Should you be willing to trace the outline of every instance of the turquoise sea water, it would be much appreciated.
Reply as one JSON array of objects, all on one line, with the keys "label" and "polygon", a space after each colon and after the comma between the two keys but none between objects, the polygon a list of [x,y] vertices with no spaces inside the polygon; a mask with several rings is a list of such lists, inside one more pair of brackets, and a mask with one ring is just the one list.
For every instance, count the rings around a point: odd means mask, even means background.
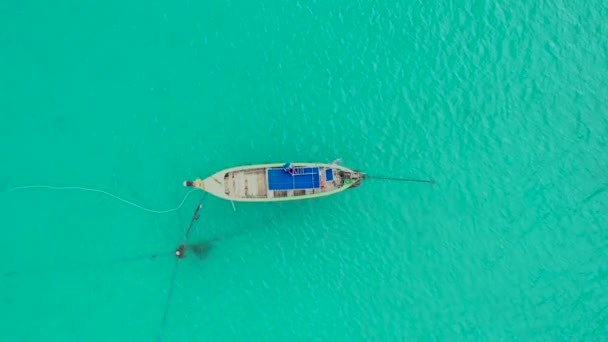
[{"label": "turquoise sea water", "polygon": [[374,175],[436,179],[436,186],[369,181],[353,191],[317,200],[275,204],[235,204],[207,196],[192,242],[220,237],[203,261],[192,257],[180,261],[163,341],[338,341],[483,340],[604,341],[608,339],[608,240],[606,157],[608,138],[608,50],[605,1],[570,2],[414,1],[177,1],[112,1],[4,2],[0,5],[0,213],[2,244],[0,251],[0,341],[151,341],[157,339],[175,260],[172,256],[127,260],[136,256],[173,252],[190,220],[198,198],[191,195],[179,212],[156,216],[96,193],[42,190],[7,192],[11,187],[36,184],[100,188],[152,209],[173,209],[187,193],[181,181],[205,176],[231,166],[269,162],[345,160],[342,164]]}]

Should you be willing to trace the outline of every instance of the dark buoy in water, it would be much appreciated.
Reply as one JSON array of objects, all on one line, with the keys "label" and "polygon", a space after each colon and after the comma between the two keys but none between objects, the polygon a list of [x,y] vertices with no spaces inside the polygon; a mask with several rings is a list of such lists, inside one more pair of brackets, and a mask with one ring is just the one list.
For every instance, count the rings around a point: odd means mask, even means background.
[{"label": "dark buoy in water", "polygon": [[178,259],[181,259],[185,257],[185,245],[181,245],[176,249],[175,254]]}]

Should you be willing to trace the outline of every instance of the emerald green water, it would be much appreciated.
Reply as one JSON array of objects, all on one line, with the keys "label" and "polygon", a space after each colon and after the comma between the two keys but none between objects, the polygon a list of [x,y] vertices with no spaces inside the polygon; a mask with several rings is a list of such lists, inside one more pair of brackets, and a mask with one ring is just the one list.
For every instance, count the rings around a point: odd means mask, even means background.
[{"label": "emerald green water", "polygon": [[189,223],[199,196],[190,196],[179,212],[153,215],[97,193],[35,189],[8,193],[9,188],[25,185],[79,186],[105,190],[152,209],[174,209],[188,191],[180,183],[232,166],[271,162],[344,160],[343,164],[373,175],[436,179],[437,185],[368,181],[355,190],[317,200],[272,204],[235,204],[207,196],[191,242],[221,237],[203,261],[193,257],[180,260],[163,341],[373,341],[452,340],[601,341],[608,340],[608,238],[606,158],[608,139],[608,50],[605,1],[507,3],[462,1],[447,3],[376,1],[216,1],[215,2],[27,1],[0,3],[0,212],[2,243],[0,250],[0,336],[2,341],[153,341],[158,337],[175,257],[125,259],[173,251]]}]

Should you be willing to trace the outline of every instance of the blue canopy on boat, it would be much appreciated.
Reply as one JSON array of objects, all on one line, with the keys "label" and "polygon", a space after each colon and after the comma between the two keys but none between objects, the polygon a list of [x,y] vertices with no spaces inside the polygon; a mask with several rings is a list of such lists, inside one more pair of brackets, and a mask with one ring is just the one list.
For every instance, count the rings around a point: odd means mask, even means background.
[{"label": "blue canopy on boat", "polygon": [[315,189],[320,188],[320,171],[319,167],[303,167],[301,168],[297,168],[296,173],[292,174],[287,173],[280,169],[269,169],[267,172],[268,186],[268,190],[292,190]]}]

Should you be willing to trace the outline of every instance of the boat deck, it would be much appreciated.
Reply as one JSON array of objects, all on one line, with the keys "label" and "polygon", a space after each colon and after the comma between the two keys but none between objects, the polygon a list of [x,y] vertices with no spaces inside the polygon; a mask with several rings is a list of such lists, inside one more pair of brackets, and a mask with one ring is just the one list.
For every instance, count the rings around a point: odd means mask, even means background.
[{"label": "boat deck", "polygon": [[297,167],[294,174],[290,174],[282,168],[264,168],[234,171],[225,174],[224,179],[224,191],[226,195],[241,198],[271,198],[301,196],[333,191],[342,187],[344,183],[338,172],[334,168],[313,166],[315,167]]},{"label": "boat deck", "polygon": [[228,195],[235,196],[241,198],[251,198],[260,197],[262,198],[267,197],[267,184],[265,175],[262,169],[255,170],[241,171],[227,173],[224,178],[225,188],[225,193]]}]

